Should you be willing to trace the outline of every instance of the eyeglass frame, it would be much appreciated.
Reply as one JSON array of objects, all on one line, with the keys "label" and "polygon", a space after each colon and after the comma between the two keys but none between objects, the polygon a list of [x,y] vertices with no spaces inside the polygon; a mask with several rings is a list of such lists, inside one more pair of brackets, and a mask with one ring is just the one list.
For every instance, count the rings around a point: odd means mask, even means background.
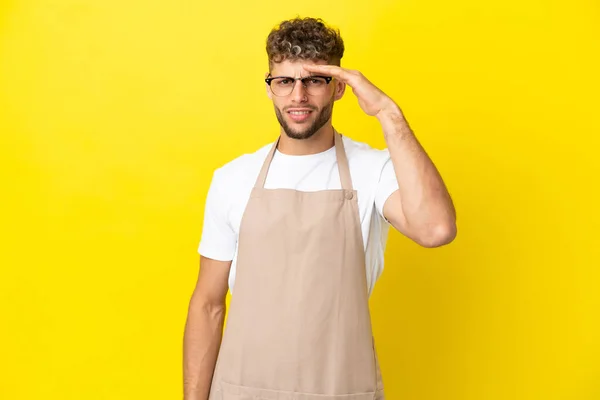
[{"label": "eyeglass frame", "polygon": [[[332,81],[333,77],[316,75],[309,76],[296,78],[287,76],[279,76],[269,77],[264,80],[268,84],[269,88],[274,95],[280,97],[288,96],[294,91],[295,87],[297,81],[301,81],[305,89],[307,89],[307,87],[303,80],[307,79],[316,78],[320,78],[325,79],[327,86]],[[280,79],[282,78],[288,79],[294,81],[292,88],[289,94],[285,95],[278,95],[272,90],[271,85],[272,80],[276,79]],[[311,95],[308,92],[306,93]]]}]

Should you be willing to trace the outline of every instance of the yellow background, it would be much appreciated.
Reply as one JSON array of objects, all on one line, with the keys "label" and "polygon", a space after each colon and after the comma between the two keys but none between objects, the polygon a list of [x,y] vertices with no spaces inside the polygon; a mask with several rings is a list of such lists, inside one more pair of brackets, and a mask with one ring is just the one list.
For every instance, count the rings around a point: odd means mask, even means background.
[{"label": "yellow background", "polygon": [[[181,342],[188,302],[198,271],[196,250],[201,231],[204,201],[213,169],[276,138],[278,126],[262,80],[266,68],[265,39],[273,24],[296,15],[321,17],[340,29],[347,47],[343,66],[358,69],[397,101],[446,180],[459,212],[459,236],[450,247],[424,250],[393,231],[389,238],[386,269],[372,296],[373,322],[389,400],[600,399],[600,275],[598,194],[600,7],[595,1],[398,1],[272,2],[3,0],[0,4],[0,167],[2,188],[0,274],[0,400],[49,399],[181,399]],[[385,145],[377,121],[363,114],[350,90],[335,107],[334,126],[349,136],[381,149]]]}]

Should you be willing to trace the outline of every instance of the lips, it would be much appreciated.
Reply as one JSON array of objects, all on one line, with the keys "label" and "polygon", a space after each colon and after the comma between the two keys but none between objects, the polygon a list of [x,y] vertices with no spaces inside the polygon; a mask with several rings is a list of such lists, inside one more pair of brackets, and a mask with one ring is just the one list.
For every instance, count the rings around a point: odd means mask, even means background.
[{"label": "lips", "polygon": [[313,110],[309,109],[302,109],[298,108],[300,109],[291,109],[287,110],[287,113],[293,121],[297,122],[301,122],[307,120],[310,116],[312,114]]}]

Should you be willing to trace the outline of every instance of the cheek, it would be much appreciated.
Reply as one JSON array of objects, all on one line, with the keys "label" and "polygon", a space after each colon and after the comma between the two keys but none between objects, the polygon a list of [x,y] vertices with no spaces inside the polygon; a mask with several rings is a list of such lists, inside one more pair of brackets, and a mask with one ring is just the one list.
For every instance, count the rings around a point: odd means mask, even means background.
[{"label": "cheek", "polygon": [[281,111],[283,110],[284,104],[280,104],[282,103],[279,101],[274,97],[273,96],[272,100],[274,107]]},{"label": "cheek", "polygon": [[335,92],[333,93],[321,102],[320,109],[322,110],[331,106],[334,101],[335,103],[336,98],[336,94]]}]

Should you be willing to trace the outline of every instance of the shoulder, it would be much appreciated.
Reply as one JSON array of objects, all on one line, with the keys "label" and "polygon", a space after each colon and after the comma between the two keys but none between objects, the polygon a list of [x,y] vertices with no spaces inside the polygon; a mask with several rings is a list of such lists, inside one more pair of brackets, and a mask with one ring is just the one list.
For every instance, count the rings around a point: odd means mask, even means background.
[{"label": "shoulder", "polygon": [[241,186],[239,185],[248,182],[253,185],[257,175],[273,143],[269,143],[250,153],[245,153],[226,163],[216,168],[213,174],[213,184],[223,188]]},{"label": "shoulder", "polygon": [[343,136],[344,147],[350,164],[357,167],[378,171],[390,158],[388,149],[378,149],[373,147],[367,143],[358,141],[345,136]]}]

